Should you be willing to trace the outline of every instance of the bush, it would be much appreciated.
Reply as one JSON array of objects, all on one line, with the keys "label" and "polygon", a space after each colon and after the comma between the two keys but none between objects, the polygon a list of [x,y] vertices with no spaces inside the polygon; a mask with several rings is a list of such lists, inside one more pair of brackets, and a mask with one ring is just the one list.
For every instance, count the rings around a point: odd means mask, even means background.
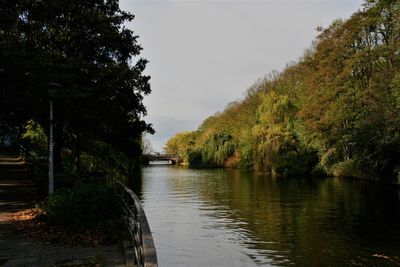
[{"label": "bush", "polygon": [[191,151],[189,154],[188,159],[189,163],[189,167],[195,168],[202,167],[204,163],[203,162],[202,155],[200,151]]},{"label": "bush", "polygon": [[365,174],[361,172],[361,167],[359,163],[355,160],[345,160],[334,165],[332,169],[332,173],[334,176],[345,177],[363,177],[366,175]]},{"label": "bush", "polygon": [[112,234],[112,231],[116,229],[121,222],[120,215],[119,201],[118,197],[114,194],[113,190],[102,185],[90,184],[86,184],[70,189],[65,189],[57,191],[46,199],[39,207],[42,213],[41,219],[47,223],[54,226],[62,226],[74,232],[83,232],[88,231],[106,234]]}]

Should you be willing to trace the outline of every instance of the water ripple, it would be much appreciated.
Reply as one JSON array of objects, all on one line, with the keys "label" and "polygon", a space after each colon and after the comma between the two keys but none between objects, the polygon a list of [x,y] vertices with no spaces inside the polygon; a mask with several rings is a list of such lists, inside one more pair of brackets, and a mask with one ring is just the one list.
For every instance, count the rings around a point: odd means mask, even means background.
[{"label": "water ripple", "polygon": [[364,183],[357,183],[333,179],[316,179],[286,178],[278,179],[247,172],[220,170],[191,170],[183,168],[159,167],[148,167],[143,170],[142,200],[155,240],[160,266],[296,266],[312,266],[379,265],[384,264],[381,259],[372,258],[373,254],[386,254],[395,259],[399,259],[400,235],[400,203],[398,191],[380,187],[371,188]]}]

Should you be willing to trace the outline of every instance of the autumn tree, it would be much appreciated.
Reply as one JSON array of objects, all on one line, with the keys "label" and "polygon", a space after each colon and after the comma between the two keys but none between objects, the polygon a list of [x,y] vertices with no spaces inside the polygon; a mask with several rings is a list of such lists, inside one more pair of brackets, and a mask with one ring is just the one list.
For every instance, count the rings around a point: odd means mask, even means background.
[{"label": "autumn tree", "polygon": [[175,136],[168,140],[164,147],[164,151],[169,154],[179,155],[178,156],[183,159],[183,163],[188,163],[189,154],[190,154],[194,147],[196,137],[195,132],[189,131],[185,131],[187,132],[182,132],[175,135]]},{"label": "autumn tree", "polygon": [[311,172],[347,176],[379,177],[392,180],[398,177],[400,169],[400,118],[400,53],[400,2],[393,0],[367,0],[361,10],[355,13],[347,20],[336,20],[329,27],[322,29],[313,44],[298,61],[290,64],[281,72],[274,72],[267,78],[257,82],[249,90],[249,94],[241,101],[236,101],[228,105],[225,110],[206,119],[196,132],[194,151],[198,152],[194,160],[203,160],[203,165],[224,166],[224,162],[233,154],[241,160],[239,166],[281,173]]},{"label": "autumn tree", "polygon": [[398,23],[398,3],[394,1],[368,1],[364,10],[355,14],[347,21],[337,21],[321,33],[317,41],[312,74],[308,79],[308,97],[302,107],[301,114],[308,130],[308,135],[313,137],[309,143],[320,151],[322,162],[326,169],[334,169],[340,165],[357,168],[360,164],[372,175],[379,175],[389,178],[395,176],[395,167],[399,162],[399,156],[396,151],[400,144],[396,134],[399,125],[395,115],[399,110],[394,104],[395,97],[392,92],[399,91],[393,83],[399,66],[399,58],[395,51],[399,44],[398,36],[399,32],[395,30]]}]

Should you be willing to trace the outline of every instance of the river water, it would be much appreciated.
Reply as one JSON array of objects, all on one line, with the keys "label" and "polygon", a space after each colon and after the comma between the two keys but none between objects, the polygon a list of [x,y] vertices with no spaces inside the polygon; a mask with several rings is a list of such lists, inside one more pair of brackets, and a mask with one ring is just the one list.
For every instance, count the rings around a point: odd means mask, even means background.
[{"label": "river water", "polygon": [[247,171],[221,169],[199,170],[164,165],[143,167],[141,184],[134,190],[139,194],[151,228],[157,251],[159,265],[163,267],[182,266],[186,267],[207,266],[229,267],[243,266],[400,266],[400,192],[397,187],[364,181],[333,178],[281,177],[275,178],[264,174]]}]

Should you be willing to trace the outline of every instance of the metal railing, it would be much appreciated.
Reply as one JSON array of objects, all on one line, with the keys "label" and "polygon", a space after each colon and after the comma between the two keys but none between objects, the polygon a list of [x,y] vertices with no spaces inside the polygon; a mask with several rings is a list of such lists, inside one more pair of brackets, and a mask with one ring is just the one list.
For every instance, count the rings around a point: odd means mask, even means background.
[{"label": "metal railing", "polygon": [[181,157],[177,154],[145,154],[147,155],[143,155],[149,158],[179,158]]},{"label": "metal railing", "polygon": [[109,185],[113,187],[116,193],[120,198],[122,202],[122,215],[130,233],[133,245],[134,253],[134,264],[140,267],[158,267],[156,251],[148,222],[143,209],[138,198],[134,192],[121,182],[114,178],[109,178],[108,181]]}]

